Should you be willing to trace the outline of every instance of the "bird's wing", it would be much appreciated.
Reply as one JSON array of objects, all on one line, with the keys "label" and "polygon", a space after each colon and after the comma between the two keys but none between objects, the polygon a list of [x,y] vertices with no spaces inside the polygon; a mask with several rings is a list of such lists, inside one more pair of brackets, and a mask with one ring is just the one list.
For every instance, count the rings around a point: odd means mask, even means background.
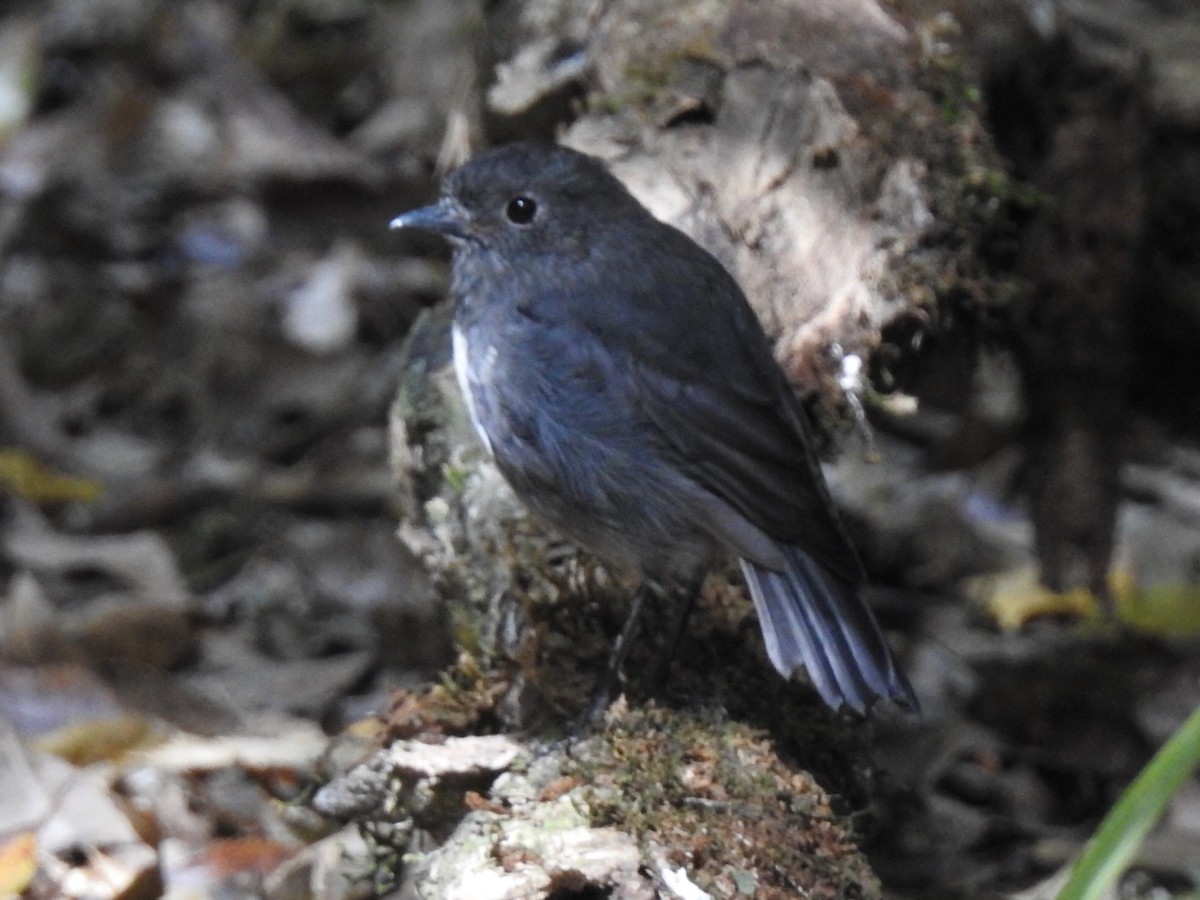
[{"label": "bird's wing", "polygon": [[735,280],[712,258],[675,230],[664,226],[652,260],[631,260],[621,281],[605,281],[606,302],[575,310],[612,359],[624,359],[617,369],[622,384],[610,387],[621,397],[621,407],[636,409],[670,460],[699,487],[715,495],[774,540],[800,547],[851,584],[862,580],[862,567],[833,509],[811,441],[803,409],[773,357],[770,344]]},{"label": "bird's wing", "polygon": [[657,365],[636,362],[633,369],[640,410],[652,422],[680,470],[699,486],[713,493],[774,540],[800,547],[852,584],[861,580],[861,566],[834,513],[817,461],[809,445],[801,409],[756,373],[721,370],[727,381],[684,379]]}]

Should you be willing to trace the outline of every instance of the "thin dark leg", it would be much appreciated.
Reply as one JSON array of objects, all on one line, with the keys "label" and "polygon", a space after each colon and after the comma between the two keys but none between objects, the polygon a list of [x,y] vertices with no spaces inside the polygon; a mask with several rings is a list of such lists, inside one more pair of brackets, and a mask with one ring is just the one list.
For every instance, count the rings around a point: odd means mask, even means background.
[{"label": "thin dark leg", "polygon": [[632,600],[630,610],[624,625],[610,655],[606,671],[591,705],[587,718],[588,723],[598,721],[607,708],[614,692],[621,679],[623,667],[634,639],[648,597],[656,593],[656,588],[648,581],[644,580],[637,590]]},{"label": "thin dark leg", "polygon": [[704,576],[700,575],[690,583],[682,599],[682,604],[667,642],[661,648],[652,676],[651,683],[656,691],[661,691],[665,688],[672,663],[704,583]]}]

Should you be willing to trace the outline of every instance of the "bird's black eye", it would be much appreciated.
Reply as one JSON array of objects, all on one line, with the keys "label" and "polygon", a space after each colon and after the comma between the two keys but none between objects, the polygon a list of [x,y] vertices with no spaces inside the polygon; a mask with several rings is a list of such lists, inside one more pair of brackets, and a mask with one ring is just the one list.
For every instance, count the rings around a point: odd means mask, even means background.
[{"label": "bird's black eye", "polygon": [[505,214],[510,221],[518,225],[525,225],[531,222],[537,213],[537,205],[534,200],[526,196],[517,196],[509,201],[505,210]]}]

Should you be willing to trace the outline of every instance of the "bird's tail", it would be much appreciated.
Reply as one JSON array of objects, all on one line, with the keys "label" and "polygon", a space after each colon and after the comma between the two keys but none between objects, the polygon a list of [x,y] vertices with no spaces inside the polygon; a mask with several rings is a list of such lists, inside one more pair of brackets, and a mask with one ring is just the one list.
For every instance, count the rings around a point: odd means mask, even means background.
[{"label": "bird's tail", "polygon": [[902,708],[916,713],[919,707],[916,696],[894,658],[873,615],[856,588],[794,546],[781,546],[787,565],[779,572],[743,559],[741,563],[759,619],[769,658],[779,672],[788,678],[802,664],[824,701],[835,710],[847,705],[861,714],[877,697],[889,698]]}]

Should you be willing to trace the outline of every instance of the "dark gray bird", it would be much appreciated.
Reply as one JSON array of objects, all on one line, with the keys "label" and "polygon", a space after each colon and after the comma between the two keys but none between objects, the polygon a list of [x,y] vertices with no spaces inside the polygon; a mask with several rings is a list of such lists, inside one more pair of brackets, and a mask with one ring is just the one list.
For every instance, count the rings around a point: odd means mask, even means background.
[{"label": "dark gray bird", "polygon": [[452,291],[457,301],[453,337],[455,369],[475,427],[506,479],[527,505],[596,555],[662,583],[696,584],[714,560],[738,556],[756,608],[769,658],[786,678],[802,665],[827,704],[862,711],[880,696],[914,711],[918,704],[859,591],[864,574],[829,498],[802,409],[771,352],[768,339],[735,280],[711,255],[678,230],[655,219],[597,159],[559,146],[520,142],[486,153],[449,175],[437,204],[396,217],[391,227],[419,227],[442,233],[453,242]]}]

